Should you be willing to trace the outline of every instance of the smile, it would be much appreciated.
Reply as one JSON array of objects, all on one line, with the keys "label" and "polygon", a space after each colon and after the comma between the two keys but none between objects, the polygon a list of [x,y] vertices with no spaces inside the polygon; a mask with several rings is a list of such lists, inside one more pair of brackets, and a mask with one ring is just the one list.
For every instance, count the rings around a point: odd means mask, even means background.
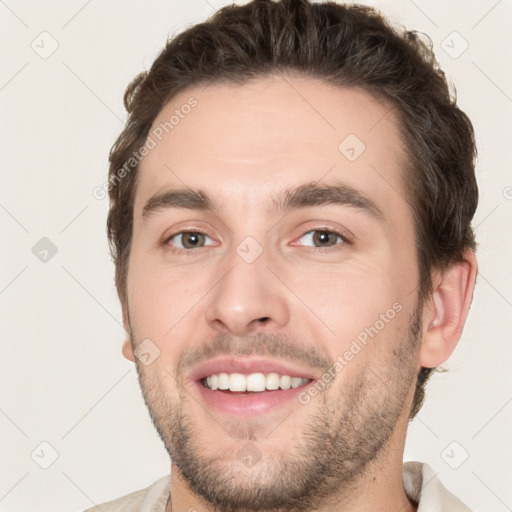
[{"label": "smile", "polygon": [[254,373],[247,375],[239,373],[232,373],[230,374],[222,372],[208,376],[202,382],[204,386],[212,390],[216,390],[236,392],[260,392],[278,390],[278,389],[285,390],[296,388],[308,383],[312,379],[308,379],[297,377],[292,377],[288,375],[281,375],[277,373],[270,373],[266,374],[260,373]]},{"label": "smile", "polygon": [[204,409],[219,412],[224,415],[246,418],[292,407],[303,407],[298,399],[298,394],[317,380],[318,376],[309,367],[291,365],[283,361],[254,357],[243,358],[227,357],[220,357],[206,362],[196,367],[189,377],[192,384]]}]

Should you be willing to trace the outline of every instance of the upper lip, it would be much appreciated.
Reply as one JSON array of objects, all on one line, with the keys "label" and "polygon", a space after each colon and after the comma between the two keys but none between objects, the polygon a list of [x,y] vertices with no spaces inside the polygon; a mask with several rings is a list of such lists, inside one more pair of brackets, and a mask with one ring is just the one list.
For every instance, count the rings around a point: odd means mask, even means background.
[{"label": "upper lip", "polygon": [[194,381],[201,380],[213,374],[226,373],[239,373],[243,374],[262,373],[266,374],[271,373],[276,373],[293,377],[299,377],[313,380],[317,378],[311,370],[312,369],[305,368],[282,361],[274,359],[255,357],[218,357],[210,360],[197,366],[191,374],[190,379]]}]

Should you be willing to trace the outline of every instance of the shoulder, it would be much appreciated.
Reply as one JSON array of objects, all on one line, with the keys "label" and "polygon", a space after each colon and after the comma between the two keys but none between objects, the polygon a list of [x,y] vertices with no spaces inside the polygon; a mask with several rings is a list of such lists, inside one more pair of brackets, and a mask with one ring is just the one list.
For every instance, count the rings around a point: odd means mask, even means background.
[{"label": "shoulder", "polygon": [[164,512],[170,489],[170,474],[161,478],[149,486],[126,495],[111,501],[96,505],[84,511],[85,512],[137,512],[140,510],[145,510],[153,512]]},{"label": "shoulder", "polygon": [[403,483],[407,496],[419,504],[416,512],[471,512],[471,510],[445,488],[430,466],[419,462],[412,461],[404,463],[403,469]]}]

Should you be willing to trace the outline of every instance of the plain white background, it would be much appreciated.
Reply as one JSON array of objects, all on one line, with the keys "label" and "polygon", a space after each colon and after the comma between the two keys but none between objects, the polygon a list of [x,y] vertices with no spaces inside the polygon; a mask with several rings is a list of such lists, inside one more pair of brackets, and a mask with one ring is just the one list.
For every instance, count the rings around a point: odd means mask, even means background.
[{"label": "plain white background", "polygon": [[[126,120],[121,98],[125,87],[135,74],[148,68],[168,37],[205,18],[217,8],[230,2],[218,0],[157,1],[85,0],[35,2],[0,0],[0,86],[1,160],[0,217],[2,252],[0,271],[1,346],[0,367],[0,511],[78,511],[148,485],[170,471],[167,453],[153,428],[140,393],[133,364],[121,357],[121,346],[124,336],[105,232],[107,200],[94,198],[92,191],[106,181],[108,151]],[[430,35],[438,60],[457,89],[459,103],[474,122],[479,150],[477,169],[481,198],[475,221],[480,269],[474,300],[460,345],[446,366],[450,371],[433,377],[426,406],[410,426],[405,458],[429,462],[445,485],[477,512],[504,512],[512,510],[512,408],[511,347],[512,289],[510,224],[512,220],[512,179],[509,154],[512,137],[512,68],[508,52],[512,45],[512,1],[385,0],[370,3],[378,6],[396,22]]]}]

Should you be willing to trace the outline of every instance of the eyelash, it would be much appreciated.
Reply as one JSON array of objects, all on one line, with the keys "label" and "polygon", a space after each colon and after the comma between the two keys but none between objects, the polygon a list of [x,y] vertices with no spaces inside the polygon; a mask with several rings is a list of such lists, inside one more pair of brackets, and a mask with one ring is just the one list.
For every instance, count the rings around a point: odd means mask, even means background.
[{"label": "eyelash", "polygon": [[[319,228],[310,229],[302,234],[299,239],[310,233],[319,232],[335,235],[341,239],[341,243],[336,244],[335,246],[327,247],[314,247],[308,246],[311,252],[315,253],[320,252],[324,253],[329,251],[338,250],[345,245],[352,245],[351,239],[345,234],[339,231],[328,228],[317,227]],[[200,234],[210,238],[208,234],[200,230],[185,230],[178,232],[171,235],[164,240],[163,244],[168,247],[170,251],[176,254],[184,254],[193,255],[197,250],[204,249],[206,246],[183,249],[170,246],[169,245],[170,240],[180,235],[183,235],[189,233],[196,234]]]}]

